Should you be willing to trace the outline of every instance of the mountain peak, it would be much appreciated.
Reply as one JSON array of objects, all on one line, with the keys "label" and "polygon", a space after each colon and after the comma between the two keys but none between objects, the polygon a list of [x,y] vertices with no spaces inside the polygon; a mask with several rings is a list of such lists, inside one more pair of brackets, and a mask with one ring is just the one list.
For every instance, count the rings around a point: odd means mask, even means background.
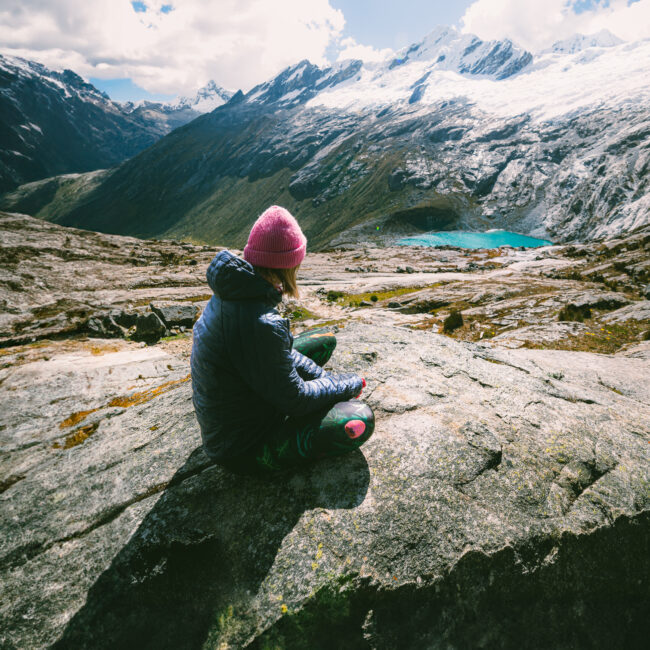
[{"label": "mountain peak", "polygon": [[207,113],[224,104],[230,100],[234,93],[216,84],[215,80],[210,80],[204,86],[199,89],[194,97],[181,97],[174,103],[170,105],[171,108],[178,109],[192,109],[201,113]]},{"label": "mountain peak", "polygon": [[555,42],[550,48],[548,48],[543,52],[551,52],[567,54],[571,54],[593,47],[612,47],[622,44],[624,41],[605,28],[596,33],[588,35],[577,33],[566,39]]},{"label": "mountain peak", "polygon": [[256,86],[247,93],[246,100],[251,102],[267,104],[272,103],[278,103],[286,106],[303,103],[325,88],[334,86],[350,78],[357,73],[364,63],[359,59],[351,59],[336,63],[326,68],[321,68],[313,64],[308,59],[304,59],[297,64],[287,67],[272,79]]},{"label": "mountain peak", "polygon": [[409,62],[433,62],[431,68],[456,71],[462,74],[491,76],[497,79],[503,79],[516,73],[532,61],[532,55],[508,39],[489,41],[484,41],[472,34],[459,32],[455,27],[438,26],[421,41],[399,51],[396,56],[388,65],[390,70]]}]

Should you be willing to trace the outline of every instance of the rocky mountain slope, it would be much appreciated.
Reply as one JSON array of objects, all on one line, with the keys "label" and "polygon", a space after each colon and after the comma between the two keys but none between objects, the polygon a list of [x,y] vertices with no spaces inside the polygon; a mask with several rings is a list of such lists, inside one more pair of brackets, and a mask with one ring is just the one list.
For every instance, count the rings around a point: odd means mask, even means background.
[{"label": "rocky mountain slope", "polygon": [[212,83],[199,91],[195,98],[184,98],[174,105],[148,102],[120,105],[70,70],[53,71],[40,64],[20,58],[0,55],[0,192],[15,188],[19,184],[69,172],[84,172],[113,166],[141,151],[178,126],[184,124],[229,98],[231,94]]},{"label": "rocky mountain slope", "polygon": [[[147,241],[70,229],[25,216],[1,214],[0,233],[2,311],[0,361],[0,531],[0,643],[1,647],[328,648],[456,647],[531,647],[642,647],[650,631],[647,586],[650,576],[650,398],[648,379],[650,312],[650,231],[602,244],[522,250],[471,251],[394,247],[309,254],[301,270],[301,299],[282,305],[296,332],[311,325],[330,325],[339,341],[328,370],[359,372],[369,383],[362,396],[376,411],[375,435],[358,453],[270,481],[237,477],[208,464],[192,410],[189,370],[190,330],[180,322],[182,308],[201,308],[210,295],[203,275],[215,249],[170,241]],[[138,343],[139,318],[160,320],[171,335]],[[461,310],[464,324],[444,334],[442,324],[453,307]],[[558,314],[573,303],[575,320],[558,321]]]},{"label": "rocky mountain slope", "polygon": [[237,93],[228,103],[159,141],[155,146],[107,173],[90,191],[83,177],[65,191],[35,198],[40,187],[25,187],[0,199],[2,209],[22,211],[61,223],[102,231],[150,237],[172,236],[241,247],[256,216],[270,203],[281,203],[298,215],[313,246],[393,240],[400,235],[435,229],[486,229],[500,227],[557,241],[584,240],[615,236],[643,227],[649,220],[648,166],[650,159],[650,120],[647,79],[650,69],[650,41],[619,43],[607,33],[574,39],[533,56],[510,42],[489,42],[442,27],[383,63],[346,61],[322,70],[304,60],[246,94]]}]

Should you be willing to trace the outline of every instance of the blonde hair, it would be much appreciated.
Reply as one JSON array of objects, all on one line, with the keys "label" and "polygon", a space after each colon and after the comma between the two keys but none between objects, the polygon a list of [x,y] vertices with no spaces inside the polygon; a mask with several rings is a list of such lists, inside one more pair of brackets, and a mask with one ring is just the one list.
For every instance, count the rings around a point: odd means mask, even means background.
[{"label": "blonde hair", "polygon": [[262,267],[253,265],[256,272],[273,285],[281,284],[283,292],[292,297],[299,298],[299,292],[297,284],[297,271],[300,265],[289,268],[274,268]]}]

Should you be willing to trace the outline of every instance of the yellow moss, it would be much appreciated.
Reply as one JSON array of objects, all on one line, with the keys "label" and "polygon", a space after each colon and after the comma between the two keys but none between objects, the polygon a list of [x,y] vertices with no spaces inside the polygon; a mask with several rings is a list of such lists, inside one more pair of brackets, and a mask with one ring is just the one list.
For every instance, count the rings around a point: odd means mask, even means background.
[{"label": "yellow moss", "polygon": [[400,287],[384,291],[372,291],[355,294],[349,294],[345,293],[334,302],[346,306],[353,306],[362,301],[371,301],[371,296],[376,296],[378,302],[393,297],[416,292],[425,289],[429,289],[439,287],[440,283],[429,284],[412,286]]},{"label": "yellow moss", "polygon": [[524,347],[535,349],[554,349],[612,354],[616,352],[624,345],[637,342],[640,334],[650,326],[650,321],[630,321],[618,324],[607,324],[608,329],[603,328],[598,324],[591,321],[589,326],[592,330],[576,335],[569,335],[560,340],[547,342],[525,342]]},{"label": "yellow moss", "polygon": [[159,386],[139,392],[136,392],[126,396],[117,397],[111,400],[107,405],[111,407],[121,407],[126,408],[130,406],[139,405],[171,390],[177,386],[190,380],[191,376],[190,374],[181,379],[169,381],[164,383]]},{"label": "yellow moss", "polygon": [[109,343],[104,345],[90,344],[89,349],[92,355],[97,356],[109,353],[116,352],[120,351],[123,347],[122,343],[115,342],[113,343]]},{"label": "yellow moss", "polygon": [[67,436],[63,444],[56,442],[52,445],[54,449],[69,449],[83,443],[91,435],[98,429],[98,423],[94,423],[83,427],[81,427],[71,434]]},{"label": "yellow moss", "polygon": [[63,429],[71,427],[77,424],[84,419],[90,414],[97,411],[98,408],[82,411],[72,413],[69,417],[65,419],[59,424],[59,428]]}]

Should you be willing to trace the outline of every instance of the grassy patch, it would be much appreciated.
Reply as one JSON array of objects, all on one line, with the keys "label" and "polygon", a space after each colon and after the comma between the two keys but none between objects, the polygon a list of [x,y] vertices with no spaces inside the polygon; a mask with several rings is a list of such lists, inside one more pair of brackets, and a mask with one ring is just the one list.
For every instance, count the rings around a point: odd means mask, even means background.
[{"label": "grassy patch", "polygon": [[640,336],[650,325],[648,321],[627,321],[623,323],[602,325],[595,323],[589,324],[589,331],[579,335],[570,335],[561,340],[543,343],[539,342],[525,342],[525,347],[536,349],[551,349],[592,352],[596,353],[611,354],[615,353],[625,345],[638,342]]},{"label": "grassy patch", "polygon": [[317,322],[317,327],[337,326],[342,329],[349,320],[345,318],[339,319],[331,319]]},{"label": "grassy patch", "polygon": [[[332,291],[328,292],[328,300],[345,307],[358,307],[362,301],[376,303],[391,298],[417,292],[424,289],[437,288],[441,284],[439,283],[424,285],[400,287],[384,291],[372,291],[361,293],[351,294],[338,291]],[[329,297],[332,293],[332,298]]]},{"label": "grassy patch", "polygon": [[319,317],[317,315],[306,308],[301,306],[299,306],[288,313],[288,318],[293,322],[297,322],[310,319],[316,319]]},{"label": "grassy patch", "polygon": [[187,332],[184,332],[167,336],[161,338],[160,341],[164,342],[171,341],[181,340],[186,339],[190,336],[190,331],[185,331]]}]

